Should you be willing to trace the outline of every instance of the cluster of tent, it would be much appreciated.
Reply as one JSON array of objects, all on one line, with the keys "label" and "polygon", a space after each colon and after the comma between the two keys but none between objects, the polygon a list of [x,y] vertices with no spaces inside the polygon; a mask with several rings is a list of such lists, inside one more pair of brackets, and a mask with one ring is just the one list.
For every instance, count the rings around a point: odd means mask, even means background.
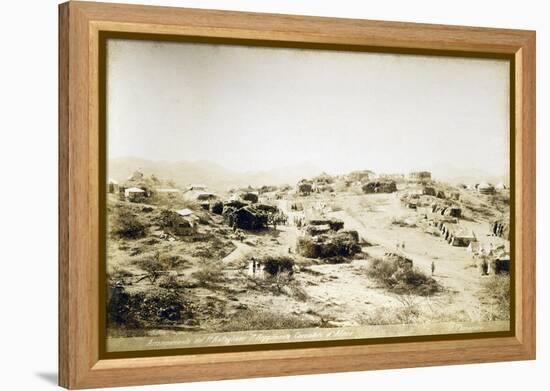
[{"label": "cluster of tent", "polygon": [[358,232],[354,230],[345,230],[343,220],[325,217],[319,217],[307,220],[302,230],[303,236],[299,237],[297,248],[298,252],[303,256],[310,258],[329,258],[342,260],[361,251]]},{"label": "cluster of tent", "polygon": [[473,242],[478,242],[474,232],[464,227],[450,219],[448,220],[442,219],[435,223],[436,228],[438,228],[442,236],[450,245],[460,247],[467,247]]},{"label": "cluster of tent", "polygon": [[434,213],[439,214],[444,216],[448,216],[456,218],[461,218],[462,213],[462,209],[460,207],[456,206],[447,206],[436,204],[432,204],[431,210],[433,214]]},{"label": "cluster of tent", "polygon": [[213,213],[222,215],[227,224],[231,227],[246,230],[254,231],[263,229],[267,227],[269,223],[276,223],[278,219],[282,221],[283,217],[277,207],[270,205],[233,199],[225,202],[218,202],[213,205],[211,209]]},{"label": "cluster of tent", "polygon": [[368,194],[373,193],[393,193],[397,191],[397,186],[395,181],[389,180],[383,181],[371,181],[363,185],[362,188],[363,192]]},{"label": "cluster of tent", "polygon": [[508,240],[510,239],[510,231],[509,220],[501,219],[503,220],[498,220],[493,222],[491,226],[491,231],[494,235],[505,239]]},{"label": "cluster of tent", "polygon": [[307,196],[314,192],[318,193],[327,192],[334,192],[333,184],[334,180],[330,175],[324,173],[312,179],[304,179],[300,180],[297,184],[296,191],[298,195]]}]

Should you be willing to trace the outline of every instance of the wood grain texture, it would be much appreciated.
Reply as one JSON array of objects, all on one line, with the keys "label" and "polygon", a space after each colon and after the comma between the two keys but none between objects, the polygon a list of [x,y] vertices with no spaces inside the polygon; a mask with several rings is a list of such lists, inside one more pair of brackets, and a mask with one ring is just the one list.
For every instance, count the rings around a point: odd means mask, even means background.
[{"label": "wood grain texture", "polygon": [[[535,358],[535,32],[528,31],[281,15],[79,2],[68,2],[59,7],[59,222],[59,383],[66,388],[84,388],[314,373],[530,359]],[[99,246],[98,193],[99,183],[98,54],[99,31],[116,31],[292,42],[352,45],[419,50],[456,51],[483,56],[487,53],[513,55],[515,59],[515,94],[516,246],[516,337],[448,341],[396,343],[362,346],[299,349],[161,357],[100,360],[98,332]]]},{"label": "wood grain texture", "polygon": [[69,162],[68,155],[69,145],[68,140],[69,120],[69,79],[68,72],[69,68],[68,31],[69,24],[68,16],[69,6],[59,7],[59,79],[59,108],[58,112],[59,124],[59,167],[58,184],[59,190],[58,201],[59,215],[58,219],[59,233],[58,237],[59,265],[59,301],[58,305],[59,319],[59,384],[69,384],[68,375],[70,371],[69,361],[70,353],[68,349],[69,345],[69,318],[68,303],[66,299],[69,295],[68,271],[69,267],[69,193],[68,184],[69,171],[68,166]]}]

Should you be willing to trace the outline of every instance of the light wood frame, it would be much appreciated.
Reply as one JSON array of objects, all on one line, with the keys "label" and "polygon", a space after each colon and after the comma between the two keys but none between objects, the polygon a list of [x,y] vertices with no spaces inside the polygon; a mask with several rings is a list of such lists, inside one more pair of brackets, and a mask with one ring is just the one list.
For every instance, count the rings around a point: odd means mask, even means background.
[{"label": "light wood frame", "polygon": [[[70,389],[270,376],[515,360],[535,359],[535,32],[531,31],[281,15],[82,2],[71,2],[59,6],[59,325],[59,384]],[[99,359],[99,316],[99,220],[98,216],[99,160],[98,38],[100,31],[132,32],[320,44],[359,45],[365,47],[423,51],[451,51],[482,56],[487,53],[510,55],[515,63],[513,81],[515,108],[513,119],[515,151],[515,201],[512,210],[515,216],[515,307],[515,333],[512,337],[391,343],[349,346],[200,354],[158,357]]]}]

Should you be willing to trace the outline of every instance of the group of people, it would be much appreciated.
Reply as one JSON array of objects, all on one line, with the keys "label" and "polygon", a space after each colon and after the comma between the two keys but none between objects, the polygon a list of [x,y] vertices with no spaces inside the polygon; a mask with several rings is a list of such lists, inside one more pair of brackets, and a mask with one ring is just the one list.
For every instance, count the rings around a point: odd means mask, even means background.
[{"label": "group of people", "polygon": [[401,248],[403,251],[405,248],[405,242],[403,241],[401,242],[397,242],[396,245],[396,250],[399,250]]},{"label": "group of people", "polygon": [[294,216],[293,221],[294,225],[299,228],[301,228],[305,223],[305,218],[302,216]]},{"label": "group of people", "polygon": [[262,264],[260,260],[256,260],[253,256],[251,260],[252,262],[252,273],[255,274],[257,269],[259,273],[261,270]]}]

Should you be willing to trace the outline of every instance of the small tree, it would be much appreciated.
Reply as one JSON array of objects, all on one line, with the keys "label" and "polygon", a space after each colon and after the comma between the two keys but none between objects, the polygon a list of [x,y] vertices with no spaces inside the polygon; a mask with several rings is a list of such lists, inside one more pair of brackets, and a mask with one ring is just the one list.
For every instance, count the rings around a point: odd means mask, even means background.
[{"label": "small tree", "polygon": [[166,264],[160,261],[160,254],[157,252],[153,254],[135,261],[134,264],[147,273],[143,278],[148,278],[151,284],[154,284],[159,277],[166,271]]},{"label": "small tree", "polygon": [[129,208],[123,205],[119,205],[115,211],[114,218],[111,227],[111,233],[119,237],[133,239],[145,236],[148,226],[142,219]]}]

